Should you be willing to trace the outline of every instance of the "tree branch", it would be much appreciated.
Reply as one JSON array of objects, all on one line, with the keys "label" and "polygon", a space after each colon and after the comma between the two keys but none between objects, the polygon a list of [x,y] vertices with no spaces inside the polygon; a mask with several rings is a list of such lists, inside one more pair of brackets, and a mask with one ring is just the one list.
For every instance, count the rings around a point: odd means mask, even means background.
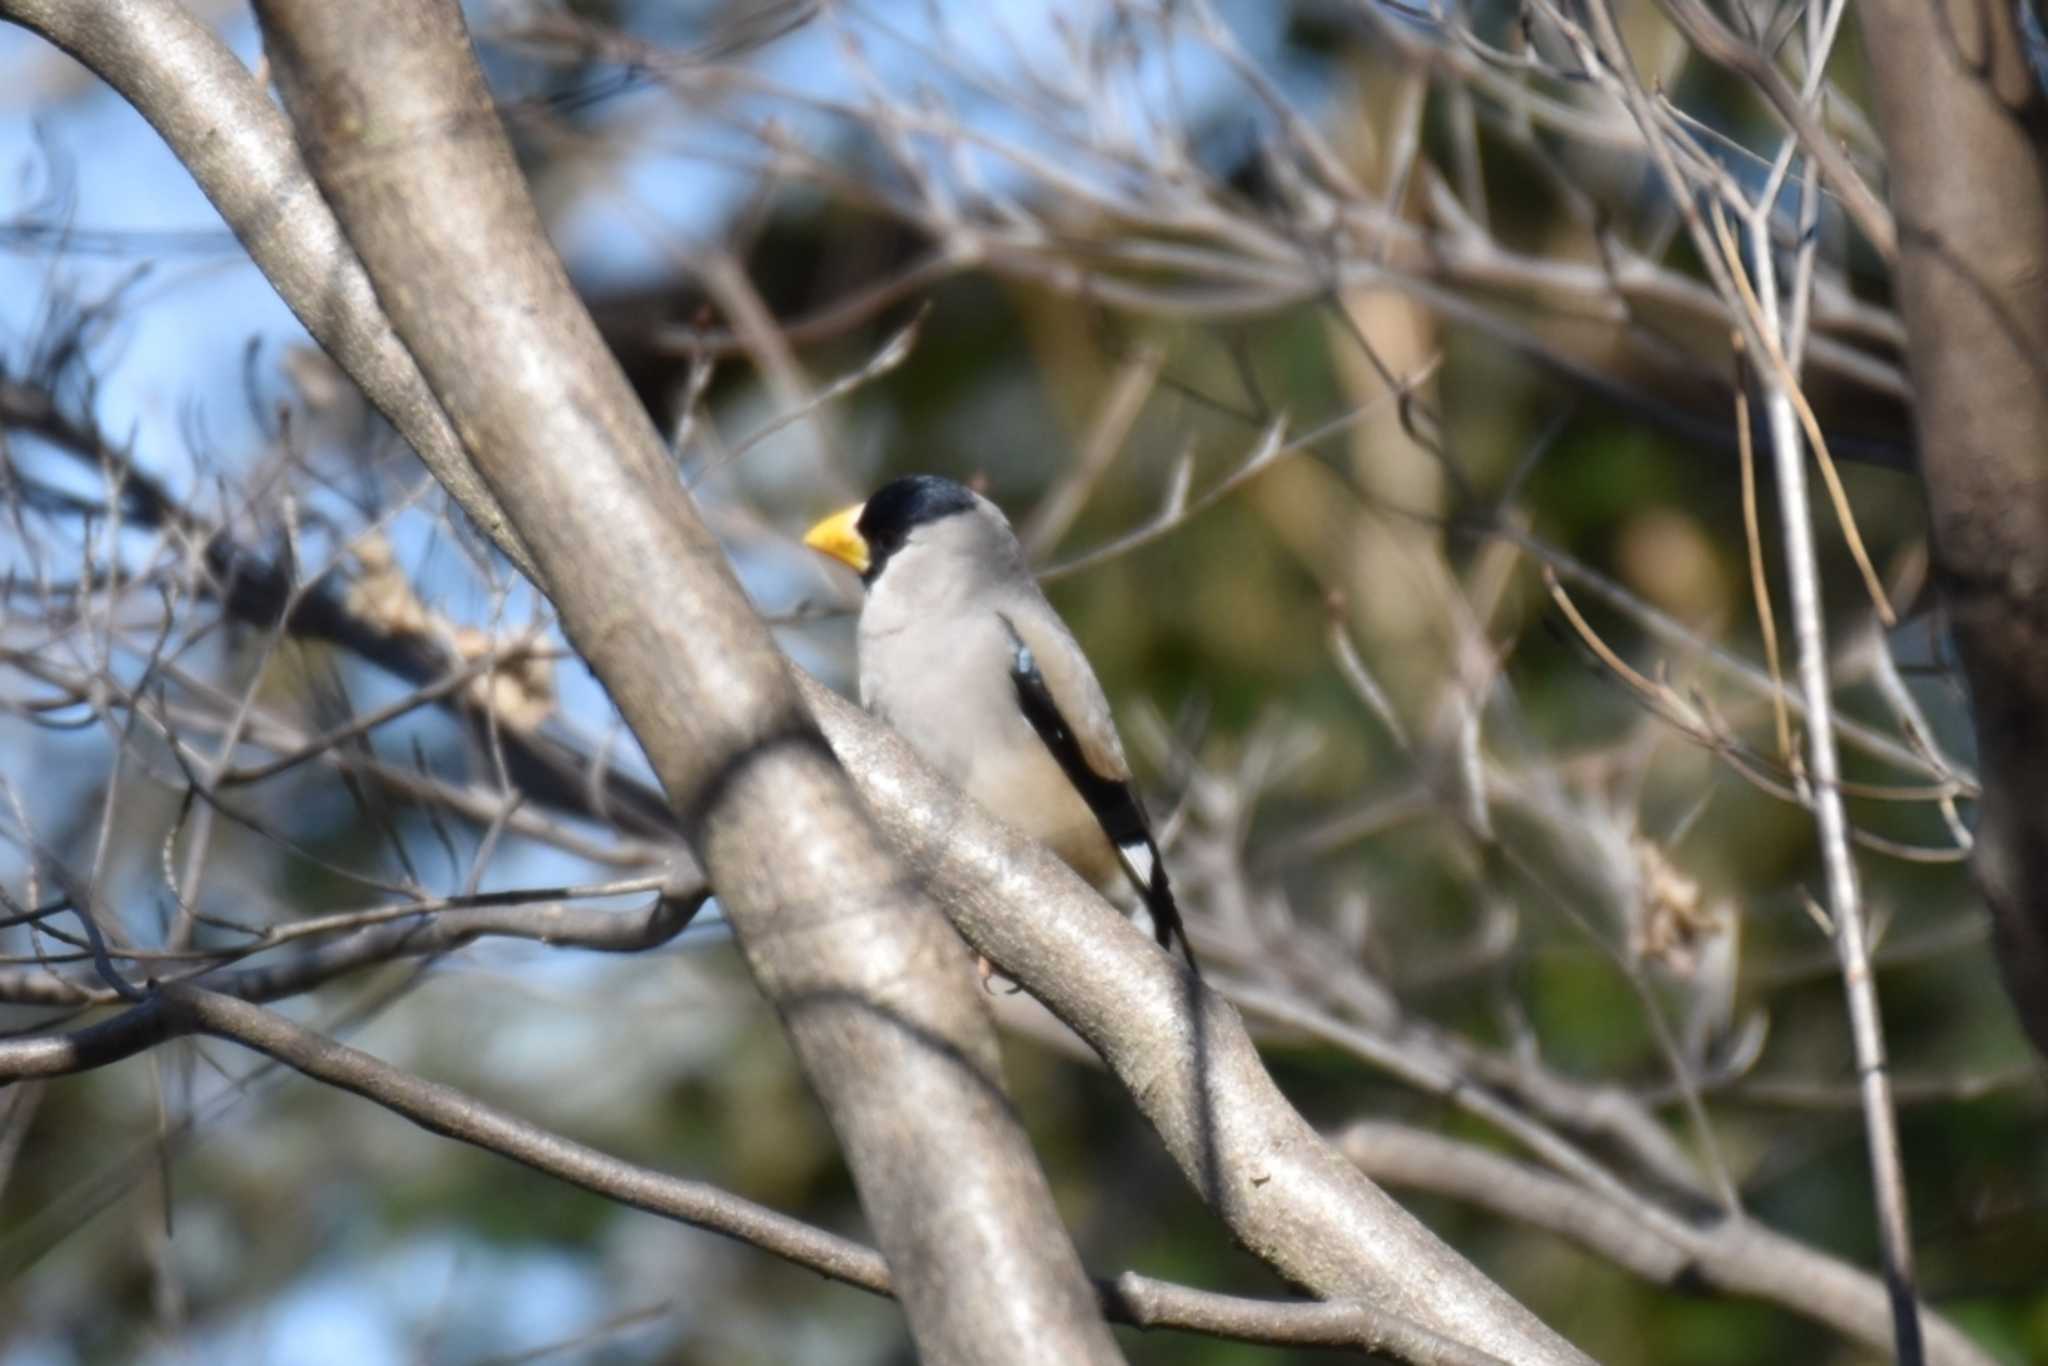
[{"label": "tree branch", "polygon": [[391,319],[534,558],[566,629],[640,739],[733,923],[752,972],[781,1015],[839,1136],[924,1356],[945,1361],[1111,1361],[1119,1358],[1000,1082],[996,1041],[958,941],[870,826],[794,691],[780,655],[680,486],[660,440],[570,288],[537,218],[453,4],[271,2],[257,6],[280,87],[312,169],[366,266]]},{"label": "tree branch", "polygon": [[2012,5],[1973,5],[1944,0],[1862,0],[1860,9],[1900,232],[1898,280],[1939,585],[1970,686],[1984,788],[1974,869],[1993,916],[2008,990],[2037,1049],[2048,1055],[2048,446],[2048,108],[2029,66]]},{"label": "tree branch", "polygon": [[0,16],[37,32],[78,59],[126,98],[172,148],[301,323],[402,435],[471,519],[531,578],[535,569],[516,532],[472,468],[453,430],[379,306],[368,277],[308,173],[286,118],[223,42],[176,0],[0,0]]},{"label": "tree branch", "polygon": [[1241,1242],[1292,1281],[1328,1299],[1357,1301],[1396,1313],[1493,1354],[1517,1361],[1584,1361],[1583,1357],[1377,1188],[1318,1135],[1277,1090],[1233,1008],[1110,908],[1048,850],[1003,826],[932,774],[891,730],[807,678],[806,696],[881,827],[900,845],[969,941],[1093,1046],[1137,1101],[1181,1169]]},{"label": "tree branch", "polygon": [[[852,1287],[885,1297],[895,1295],[888,1267],[874,1250],[712,1185],[651,1170],[577,1142],[443,1084],[424,1079],[258,1005],[188,983],[162,985],[150,1001],[107,1023],[121,1025],[79,1051],[99,1066],[112,1061],[112,1040],[147,1047],[171,1038],[202,1033],[252,1049],[314,1080],[361,1097],[429,1131],[497,1155],[612,1201],[733,1239]],[[1111,1320],[1149,1329],[1177,1330],[1267,1345],[1360,1348],[1421,1366],[1497,1366],[1501,1359],[1463,1346],[1393,1314],[1359,1304],[1261,1300],[1213,1293],[1128,1272],[1094,1286],[1105,1313]],[[0,1042],[0,1073],[27,1052],[22,1041]]]},{"label": "tree branch", "polygon": [[[1654,1230],[1605,1197],[1578,1184],[1478,1146],[1399,1124],[1368,1121],[1347,1126],[1336,1139],[1343,1152],[1372,1176],[1391,1185],[1451,1197],[1559,1235],[1645,1279],[1679,1289],[1703,1285],[1719,1292],[1757,1298],[1829,1325],[1850,1338],[1887,1353],[1892,1348],[1892,1313],[1887,1287],[1871,1275],[1740,1216]],[[1928,1360],[1946,1366],[1993,1366],[1994,1359],[1941,1315],[1922,1313]]]}]

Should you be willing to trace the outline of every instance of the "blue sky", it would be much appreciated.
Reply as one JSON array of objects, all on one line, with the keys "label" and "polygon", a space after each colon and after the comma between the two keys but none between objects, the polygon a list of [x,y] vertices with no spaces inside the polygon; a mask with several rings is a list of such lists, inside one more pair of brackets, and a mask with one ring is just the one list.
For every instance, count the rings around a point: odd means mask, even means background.
[{"label": "blue sky", "polygon": [[[107,431],[132,440],[142,465],[177,490],[189,489],[202,466],[230,473],[263,443],[244,390],[244,354],[253,343],[265,376],[305,335],[152,129],[109,90],[65,78],[61,60],[33,36],[0,28],[0,133],[7,217],[66,222],[82,233],[175,234],[135,252],[52,252],[47,245],[0,245],[0,354],[15,367],[35,345],[58,299],[96,299],[144,267],[99,354],[97,416]],[[416,1359],[425,1325],[451,1303],[462,1307],[452,1321],[477,1351],[515,1351],[585,1329],[620,1311],[592,1258],[483,1245],[460,1230],[432,1226],[387,1243],[345,1237],[271,1301],[167,1345],[149,1360],[394,1363]],[[816,24],[770,45],[750,59],[762,75],[823,98],[858,100],[868,79],[898,93],[929,88],[973,126],[1029,145],[1045,133],[999,101],[975,96],[931,58],[936,50],[1003,83],[1061,62],[1061,23],[1087,33],[1109,7],[1080,0],[1058,5],[1009,0],[948,7],[950,29],[935,35],[923,4],[842,6],[840,24]],[[667,97],[652,91],[605,105],[595,117],[622,130],[644,130],[603,191],[579,196],[554,226],[571,271],[591,287],[615,289],[669,273],[677,259],[716,237],[754,188],[747,174],[707,159],[745,152],[746,140],[710,123],[676,127]],[[98,731],[52,736],[0,720],[0,769],[58,811],[105,774],[106,743]],[[428,515],[395,524],[392,537],[425,597],[456,617],[478,621],[489,605]],[[1190,51],[1144,53],[1127,104],[1214,106],[1237,98],[1220,67]],[[523,946],[470,955],[476,969],[567,988],[620,970]],[[602,1031],[592,1028],[507,1029],[492,1038],[531,1066],[583,1057]],[[485,885],[572,880],[585,872],[552,853],[508,846]],[[1246,47],[1268,60],[1280,41],[1271,7],[1249,2],[1229,8]],[[607,716],[596,684],[574,666],[559,670],[565,705],[595,730]],[[61,1332],[32,1333],[6,1359],[17,1366],[64,1366],[78,1357]],[[202,1282],[211,1244],[203,1203],[189,1210],[175,1253]],[[203,1150],[264,1140],[260,1099],[199,1140]],[[69,1283],[55,1257],[35,1273],[48,1312],[90,1288]],[[686,1313],[620,1339],[628,1360],[671,1341]],[[358,706],[371,707],[399,693],[398,684],[364,669],[349,680]],[[814,1337],[787,1350],[842,1362],[860,1358],[854,1343]],[[258,45],[253,22],[241,15],[222,30],[237,53],[253,65]],[[791,129],[827,143],[836,131],[831,119],[791,114]],[[774,564],[748,560],[758,596],[787,595],[790,585],[762,581]],[[981,156],[973,169],[999,190],[1017,188],[1001,166]],[[380,1053],[404,1052],[394,1024],[376,1030]],[[0,878],[18,879],[16,855],[0,845]],[[703,1236],[661,1229],[669,1244],[703,1247]],[[522,621],[534,604],[515,598],[509,616]],[[712,1242],[707,1265],[731,1254]],[[153,868],[133,872],[145,889]],[[868,1347],[886,1351],[886,1331]]]}]

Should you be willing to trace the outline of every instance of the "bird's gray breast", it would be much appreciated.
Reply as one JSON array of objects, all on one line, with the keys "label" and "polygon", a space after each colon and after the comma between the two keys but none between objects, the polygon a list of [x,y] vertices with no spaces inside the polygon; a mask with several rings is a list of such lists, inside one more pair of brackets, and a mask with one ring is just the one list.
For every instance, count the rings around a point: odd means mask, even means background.
[{"label": "bird's gray breast", "polygon": [[969,788],[977,765],[999,747],[1037,741],[1017,706],[1009,670],[1010,644],[993,614],[962,614],[947,620],[872,621],[864,614],[859,637],[860,688],[863,705],[901,732],[927,762],[958,785]]},{"label": "bird's gray breast", "polygon": [[1116,876],[1115,854],[1095,816],[1019,705],[1012,669],[1017,644],[995,609],[941,613],[896,613],[886,599],[864,610],[859,636],[862,704],[894,727],[931,766],[997,817],[1049,845],[1087,878],[1100,884]]}]

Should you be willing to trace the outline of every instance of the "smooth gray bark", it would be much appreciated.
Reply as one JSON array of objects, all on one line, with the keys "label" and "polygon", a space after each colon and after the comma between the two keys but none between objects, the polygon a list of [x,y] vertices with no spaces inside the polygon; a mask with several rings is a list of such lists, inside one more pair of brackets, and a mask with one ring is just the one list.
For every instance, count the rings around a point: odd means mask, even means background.
[{"label": "smooth gray bark", "polygon": [[927,769],[899,736],[845,700],[806,679],[809,700],[876,817],[943,902],[963,935],[1098,1051],[1159,1132],[1174,1160],[1241,1243],[1295,1283],[1331,1300],[1354,1300],[1389,1311],[1488,1353],[1516,1362],[1583,1362],[1583,1356],[1398,1205],[1319,1134],[1277,1090],[1234,1008],[1113,910],[1050,851],[998,822]]},{"label": "smooth gray bark", "polygon": [[2048,1055],[2048,104],[2025,58],[2013,3],[1978,4],[1965,0],[1862,0],[1859,7],[1889,167],[1899,246],[1896,287],[1904,320],[1922,472],[1930,508],[1937,579],[1971,691],[1984,787],[1974,868],[1994,919],[2000,962],[2020,1017],[2038,1049]]},{"label": "smooth gray bark", "polygon": [[469,517],[530,577],[534,567],[505,516],[470,465],[449,423],[388,323],[367,277],[305,167],[286,118],[217,35],[174,0],[0,0],[0,16],[37,32],[79,60],[124,96],[172,148],[301,323],[407,441]]},{"label": "smooth gray bark", "polygon": [[[588,321],[538,308],[535,291],[559,304],[555,263],[508,259],[478,198],[456,188],[436,159],[452,143],[500,139],[478,86],[455,108],[414,110],[409,122],[365,117],[361,91],[348,81],[297,95],[351,133],[333,155],[356,244],[405,258],[416,248],[456,262],[445,299],[402,286],[388,296],[412,346],[440,357],[438,399],[410,363],[385,407],[446,402],[491,465],[481,505],[504,506],[546,540],[542,572],[561,566],[579,611],[556,593],[572,635],[601,669],[672,789],[700,852],[723,851],[711,871],[764,981],[799,1033],[855,1072],[875,1062],[844,1035],[866,1034],[882,1054],[930,1053],[922,1041],[878,1018],[927,959],[964,982],[957,941],[916,938],[913,948],[874,952],[875,926],[908,918],[909,882],[845,809],[831,764],[808,744],[809,723],[778,688],[751,698],[740,681],[763,663],[757,623],[725,620],[737,591],[721,561],[707,581],[696,573],[717,551],[695,522],[637,408],[613,407],[618,387],[587,369]],[[1438,1332],[1515,1362],[1577,1362],[1585,1359],[1398,1207],[1325,1144],[1278,1094],[1228,1005],[1196,989],[1048,853],[1006,830],[925,771],[885,729],[813,685],[812,700],[888,831],[915,842],[914,874],[951,897],[960,928],[1102,1050],[1196,1183],[1247,1246],[1299,1283],[1328,1297],[1403,1310]],[[102,69],[191,160],[209,125],[177,121],[179,45],[138,43],[103,28],[127,6],[92,0],[90,24],[66,25],[70,6],[45,0],[0,0],[0,13],[40,29],[92,63],[151,69],[150,80]],[[282,252],[331,261],[333,214],[290,178],[272,188],[299,211],[265,216],[261,199],[214,195],[238,227],[275,218]],[[329,58],[376,72],[416,55],[410,7],[398,6],[372,56],[357,55],[356,37],[329,37]],[[256,127],[270,108],[244,69],[193,25],[180,42],[212,42],[201,86],[242,84],[225,105]],[[1000,1108],[988,1041],[974,1024],[952,1071],[981,1102]],[[508,161],[491,170],[493,203],[519,223],[517,258],[541,240]],[[960,1194],[962,1154],[926,1143],[926,1196]],[[347,29],[370,21],[344,7],[276,3],[266,11]],[[872,1113],[864,1122],[884,1146],[914,1143],[919,1114]],[[815,891],[827,903],[745,913],[734,888],[765,898]],[[148,1046],[150,1013],[120,1017],[132,1037],[93,1039],[93,1047]],[[991,1338],[934,1360],[1025,1360]],[[891,1110],[928,1111],[925,1094],[883,1087]],[[350,322],[394,339],[376,298]],[[556,459],[563,450],[616,452],[628,467]],[[496,320],[509,328],[487,356],[469,348]],[[995,1256],[982,1269],[1014,1298],[1013,1272]],[[139,0],[152,23],[168,23],[161,0]],[[753,841],[748,819],[771,821],[775,837]],[[611,569],[578,565],[588,542]],[[703,755],[723,751],[738,763],[700,768]],[[848,978],[884,983],[864,1000]],[[739,654],[691,652],[729,639]],[[862,1184],[871,1209],[886,1195]],[[560,362],[557,344],[587,360]]]},{"label": "smooth gray bark", "polygon": [[676,478],[660,439],[575,295],[545,236],[452,2],[278,0],[257,6],[274,71],[308,164],[368,272],[384,310],[533,559],[567,633],[638,736],[736,930],[750,969],[781,1015],[839,1136],[922,1355],[940,1362],[1113,1361],[1120,1357],[1000,1081],[998,1047],[961,944],[873,828],[799,698],[782,658]]}]

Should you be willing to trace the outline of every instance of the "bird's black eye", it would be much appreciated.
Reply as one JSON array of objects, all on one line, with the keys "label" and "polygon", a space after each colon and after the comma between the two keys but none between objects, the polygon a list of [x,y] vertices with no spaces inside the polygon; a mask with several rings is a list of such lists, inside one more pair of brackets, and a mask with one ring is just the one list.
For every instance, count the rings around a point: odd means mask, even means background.
[{"label": "bird's black eye", "polygon": [[877,490],[865,504],[855,527],[868,545],[869,564],[863,578],[870,583],[916,528],[944,518],[974,509],[974,496],[966,487],[948,478],[929,475],[901,477]]}]

